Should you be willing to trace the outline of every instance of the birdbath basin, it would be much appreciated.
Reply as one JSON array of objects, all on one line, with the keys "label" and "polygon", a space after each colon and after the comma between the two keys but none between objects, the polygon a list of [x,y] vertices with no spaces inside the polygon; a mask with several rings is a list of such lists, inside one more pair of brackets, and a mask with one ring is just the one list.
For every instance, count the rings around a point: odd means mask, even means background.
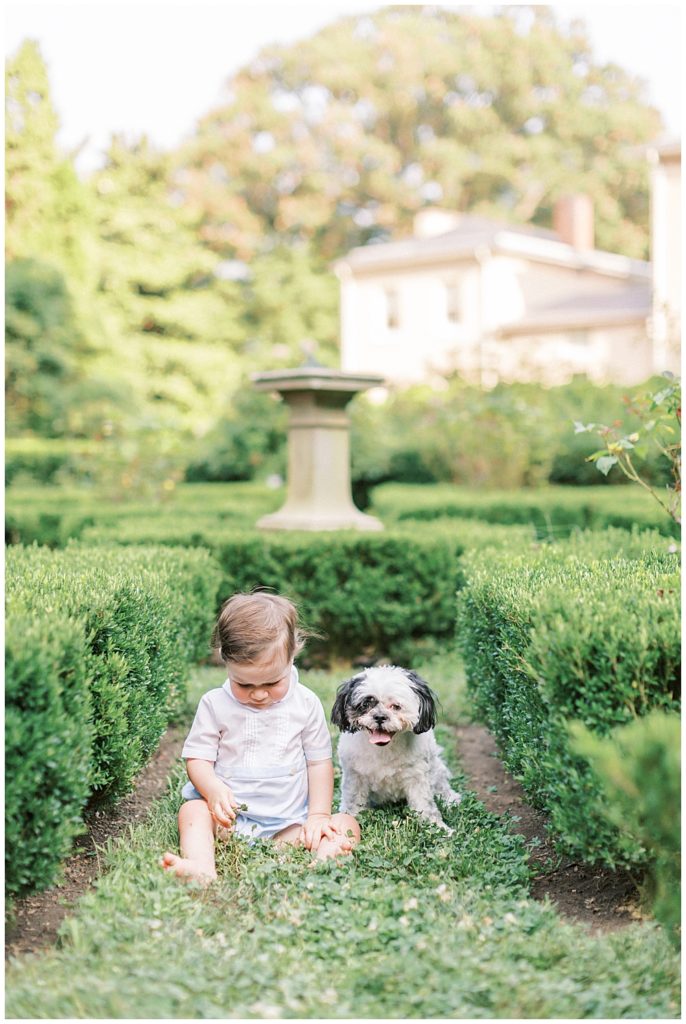
[{"label": "birdbath basin", "polygon": [[345,373],[323,367],[301,367],[295,369],[266,372],[252,375],[252,380],[257,390],[277,392],[289,407],[287,497],[281,509],[258,520],[257,526],[262,529],[305,530],[311,531],[348,529],[365,530],[383,530],[383,524],[379,520],[358,510],[352,502],[350,475],[350,457],[349,420],[346,408],[356,394],[383,383],[383,378],[375,375]]}]

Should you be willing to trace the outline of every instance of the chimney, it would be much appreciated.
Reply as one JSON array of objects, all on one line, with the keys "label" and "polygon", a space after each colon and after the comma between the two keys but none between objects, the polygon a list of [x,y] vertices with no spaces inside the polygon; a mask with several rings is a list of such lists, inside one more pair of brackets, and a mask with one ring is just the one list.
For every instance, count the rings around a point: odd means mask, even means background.
[{"label": "chimney", "polygon": [[553,214],[553,229],[560,237],[561,241],[581,250],[594,249],[594,214],[592,200],[589,195],[579,193],[561,197],[555,204]]},{"label": "chimney", "polygon": [[460,220],[460,213],[435,207],[426,207],[415,214],[413,222],[413,232],[415,237],[424,238],[444,234],[458,227]]}]

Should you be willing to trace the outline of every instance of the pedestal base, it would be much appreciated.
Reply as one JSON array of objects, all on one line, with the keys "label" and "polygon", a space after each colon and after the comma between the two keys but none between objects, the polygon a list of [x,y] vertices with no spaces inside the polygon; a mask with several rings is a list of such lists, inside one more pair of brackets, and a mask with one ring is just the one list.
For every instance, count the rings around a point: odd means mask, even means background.
[{"label": "pedestal base", "polygon": [[354,510],[349,513],[345,513],[329,515],[325,514],[318,515],[311,512],[292,512],[284,509],[260,518],[256,524],[259,529],[270,530],[329,531],[349,529],[363,531],[380,531],[384,529],[382,522],[372,516]]},{"label": "pedestal base", "polygon": [[350,478],[349,421],[346,408],[354,395],[383,381],[381,377],[351,374],[322,367],[304,367],[295,369],[263,373],[252,377],[258,390],[278,391],[289,406],[287,496],[285,503],[277,512],[263,517],[256,524],[258,528],[266,530],[334,531],[340,530],[381,531],[384,527],[378,519],[360,512],[353,503]]}]

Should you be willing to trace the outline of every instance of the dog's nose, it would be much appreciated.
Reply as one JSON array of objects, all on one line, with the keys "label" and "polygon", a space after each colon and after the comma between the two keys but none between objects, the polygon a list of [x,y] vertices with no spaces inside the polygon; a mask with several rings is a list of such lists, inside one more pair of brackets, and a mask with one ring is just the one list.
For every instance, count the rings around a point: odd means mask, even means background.
[{"label": "dog's nose", "polygon": [[381,725],[387,721],[387,716],[383,713],[376,713],[373,717],[377,724]]}]

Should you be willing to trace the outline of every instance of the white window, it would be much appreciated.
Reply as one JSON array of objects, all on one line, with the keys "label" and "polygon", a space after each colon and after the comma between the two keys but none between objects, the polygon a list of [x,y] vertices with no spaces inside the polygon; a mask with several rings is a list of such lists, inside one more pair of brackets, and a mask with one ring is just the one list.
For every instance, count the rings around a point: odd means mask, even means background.
[{"label": "white window", "polygon": [[399,298],[397,290],[393,288],[385,288],[386,315],[386,325],[388,329],[395,329],[400,326],[399,303]]},{"label": "white window", "polygon": [[462,319],[460,282],[456,280],[450,280],[445,282],[445,302],[446,318],[447,322],[452,324],[459,323]]}]

